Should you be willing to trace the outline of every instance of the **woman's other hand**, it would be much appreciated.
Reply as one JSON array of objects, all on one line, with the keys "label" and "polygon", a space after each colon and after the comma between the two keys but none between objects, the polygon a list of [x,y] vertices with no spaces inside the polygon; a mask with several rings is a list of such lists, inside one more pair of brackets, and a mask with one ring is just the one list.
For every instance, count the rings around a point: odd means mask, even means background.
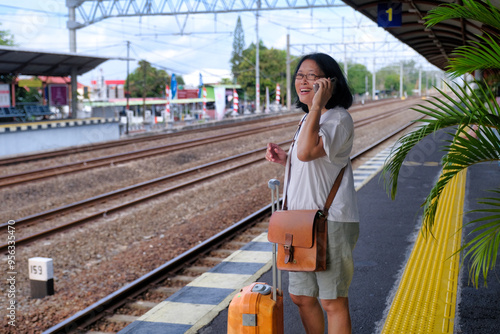
[{"label": "woman's other hand", "polygon": [[279,145],[272,143],[268,143],[266,152],[266,156],[265,156],[268,161],[281,164],[281,165],[286,166],[287,154]]}]

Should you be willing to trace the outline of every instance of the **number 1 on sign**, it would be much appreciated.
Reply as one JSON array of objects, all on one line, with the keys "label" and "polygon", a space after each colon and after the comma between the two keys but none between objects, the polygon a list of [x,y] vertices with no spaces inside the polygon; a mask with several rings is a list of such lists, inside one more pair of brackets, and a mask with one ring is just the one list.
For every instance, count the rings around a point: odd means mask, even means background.
[{"label": "number 1 on sign", "polygon": [[392,20],[393,9],[392,8],[388,8],[390,9],[386,10],[386,12],[388,15],[388,21],[391,22]]}]

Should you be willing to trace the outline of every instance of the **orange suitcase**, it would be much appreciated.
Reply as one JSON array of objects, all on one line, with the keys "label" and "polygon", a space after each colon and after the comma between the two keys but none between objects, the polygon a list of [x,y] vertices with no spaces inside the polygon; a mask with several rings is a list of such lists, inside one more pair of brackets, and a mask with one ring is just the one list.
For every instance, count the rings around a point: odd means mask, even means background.
[{"label": "orange suitcase", "polygon": [[236,334],[272,334],[283,333],[283,295],[278,290],[277,301],[273,300],[273,288],[265,283],[261,283],[257,282],[245,287],[234,297],[229,306],[228,319],[228,329],[227,333]]},{"label": "orange suitcase", "polygon": [[[232,300],[229,306],[228,313],[228,319],[227,334],[284,334],[283,301],[283,296],[281,286],[281,272],[277,269],[276,262],[276,244],[273,244],[272,261],[272,275],[273,285],[272,287],[265,283],[257,282],[243,288]],[[272,198],[271,207],[273,212],[278,208],[279,202],[279,181],[272,178],[267,185],[271,188]]]}]

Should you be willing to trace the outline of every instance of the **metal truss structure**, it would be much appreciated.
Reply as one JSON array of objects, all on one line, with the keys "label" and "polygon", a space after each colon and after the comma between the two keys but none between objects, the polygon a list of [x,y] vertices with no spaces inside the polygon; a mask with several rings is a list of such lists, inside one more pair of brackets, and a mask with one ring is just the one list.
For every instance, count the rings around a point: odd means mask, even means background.
[{"label": "metal truss structure", "polygon": [[[69,12],[67,25],[70,35],[70,51],[76,53],[76,30],[109,18],[117,17],[152,16],[158,15],[169,16],[174,16],[182,34],[186,24],[188,16],[192,14],[217,14],[237,12],[255,12],[273,10],[289,10],[340,7],[347,6],[340,0],[65,0]],[[257,47],[256,66],[256,79],[257,97],[259,96],[259,56]],[[287,68],[287,85],[289,88],[290,74]],[[256,104],[258,111],[260,105],[259,98],[257,98]],[[258,37],[258,15],[256,15],[257,23],[256,33]],[[72,84],[76,85],[76,80],[72,76]],[[179,17],[184,17],[184,22],[179,21]],[[290,107],[290,100],[286,104]]]},{"label": "metal truss structure", "polygon": [[[399,66],[399,61],[402,60],[414,59],[418,62],[425,59],[410,47],[398,41],[376,41],[374,42],[351,42],[333,43],[311,44],[291,44],[290,49],[295,51],[300,54],[305,54],[315,52],[322,52],[330,55],[337,59],[343,60],[345,66],[352,62],[360,62],[369,68],[373,66],[372,70],[375,71],[375,63],[380,66],[381,65],[393,64]],[[383,53],[383,57],[379,56]],[[347,67],[344,71],[347,72]]]},{"label": "metal truss structure", "polygon": [[228,13],[245,11],[252,12],[267,10],[285,10],[318,8],[335,7],[347,7],[345,3],[339,0],[66,0],[66,5],[70,11],[75,10],[74,20],[70,17],[68,24],[68,29],[79,29],[111,17],[124,17],[150,15],[167,15],[172,16],[179,15]]}]

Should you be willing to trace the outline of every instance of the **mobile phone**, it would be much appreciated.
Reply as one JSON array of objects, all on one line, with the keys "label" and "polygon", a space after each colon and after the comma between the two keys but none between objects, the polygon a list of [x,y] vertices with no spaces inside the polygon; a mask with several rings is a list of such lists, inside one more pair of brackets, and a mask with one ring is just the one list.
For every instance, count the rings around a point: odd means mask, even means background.
[{"label": "mobile phone", "polygon": [[[330,80],[333,84],[333,92],[335,92],[336,87],[337,79],[336,77],[332,78]],[[316,93],[318,90],[319,89],[319,85],[318,84],[314,84],[313,87],[314,92]]]}]

